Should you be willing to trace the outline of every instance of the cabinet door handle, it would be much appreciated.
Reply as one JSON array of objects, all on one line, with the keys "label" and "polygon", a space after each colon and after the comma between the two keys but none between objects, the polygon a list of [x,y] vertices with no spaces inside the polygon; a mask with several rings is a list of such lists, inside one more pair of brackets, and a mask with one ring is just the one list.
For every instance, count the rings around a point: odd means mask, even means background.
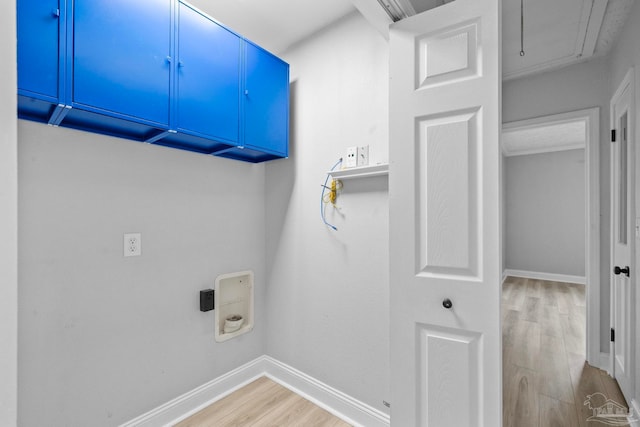
[{"label": "cabinet door handle", "polygon": [[55,18],[59,18],[60,16],[60,9],[55,9],[53,10],[52,11],[52,16]]},{"label": "cabinet door handle", "polygon": [[249,91],[247,88],[244,93],[246,97],[247,96],[249,95]]},{"label": "cabinet door handle", "polygon": [[178,61],[178,66],[179,68],[183,68],[184,66],[183,62],[182,61]]},{"label": "cabinet door handle", "polygon": [[171,56],[167,56],[166,59],[167,62],[170,63],[172,62],[172,58]]},{"label": "cabinet door handle", "polygon": [[451,300],[449,298],[445,298],[442,304],[444,308],[449,309],[451,309],[453,305]]}]

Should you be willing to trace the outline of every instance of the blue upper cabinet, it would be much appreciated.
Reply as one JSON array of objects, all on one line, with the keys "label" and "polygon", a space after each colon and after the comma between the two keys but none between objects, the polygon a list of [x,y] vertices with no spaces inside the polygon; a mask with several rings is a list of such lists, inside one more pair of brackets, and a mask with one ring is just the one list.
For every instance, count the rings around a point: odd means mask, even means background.
[{"label": "blue upper cabinet", "polygon": [[130,118],[139,122],[167,129],[169,125],[169,104],[170,76],[172,64],[171,45],[172,0],[110,0],[106,1],[84,0],[74,0],[73,45],[72,107],[126,119]]},{"label": "blue upper cabinet", "polygon": [[217,155],[252,162],[258,162],[287,157],[288,153],[289,119],[289,65],[272,54],[249,41],[245,40],[243,49],[244,55],[242,110],[242,134],[240,147],[223,152]]},{"label": "blue upper cabinet", "polygon": [[18,51],[18,87],[19,117],[48,122],[54,117],[57,106],[64,102],[60,99],[63,89],[64,75],[64,59],[61,54],[64,50],[65,16],[64,0],[61,8],[58,0],[20,0],[17,4]]},{"label": "blue upper cabinet", "polygon": [[21,118],[251,162],[258,162],[288,156],[288,65],[276,57],[247,41],[181,0],[17,0],[18,43],[18,113]]},{"label": "blue upper cabinet", "polygon": [[239,141],[240,113],[240,58],[241,38],[191,7],[180,2],[178,12],[177,86],[176,107],[177,132],[191,134],[237,145]]},{"label": "blue upper cabinet", "polygon": [[245,95],[244,104],[244,147],[259,149],[283,157],[288,156],[289,78],[289,65],[270,53],[248,41],[245,45]]}]

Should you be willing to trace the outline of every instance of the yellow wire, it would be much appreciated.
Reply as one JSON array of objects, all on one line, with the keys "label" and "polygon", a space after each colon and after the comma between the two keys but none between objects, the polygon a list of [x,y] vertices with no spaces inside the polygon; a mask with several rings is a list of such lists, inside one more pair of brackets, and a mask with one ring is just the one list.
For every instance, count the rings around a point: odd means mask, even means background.
[{"label": "yellow wire", "polygon": [[335,205],[337,197],[337,188],[336,181],[334,178],[331,183],[330,198],[330,202],[334,205]]},{"label": "yellow wire", "polygon": [[329,192],[324,196],[323,201],[325,203],[331,203],[335,207],[337,199],[337,194],[343,187],[343,183],[339,180],[334,180],[336,179],[332,180],[331,185],[329,189]]}]

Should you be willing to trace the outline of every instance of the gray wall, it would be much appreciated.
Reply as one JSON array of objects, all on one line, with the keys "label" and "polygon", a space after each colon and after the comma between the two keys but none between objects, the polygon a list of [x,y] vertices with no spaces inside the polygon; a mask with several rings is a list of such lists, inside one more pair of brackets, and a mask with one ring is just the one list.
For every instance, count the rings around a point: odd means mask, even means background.
[{"label": "gray wall", "polygon": [[[353,144],[369,144],[371,162],[387,162],[388,118],[388,44],[355,13],[286,53],[285,58],[292,63],[292,158],[268,163],[257,166],[20,121],[20,316],[19,419],[22,426],[59,425],[114,425],[137,416],[265,352],[381,410],[388,411],[381,400],[389,400],[388,321],[388,187],[386,177],[346,182],[338,201],[341,211],[328,210],[328,218],[340,228],[336,233],[321,224],[318,210],[320,186],[328,169]],[[197,291],[211,286],[217,274],[251,268],[256,272],[256,327],[252,333],[219,345],[213,341],[213,316],[197,311]],[[122,258],[122,233],[142,232],[142,257]]]},{"label": "gray wall", "polygon": [[505,249],[507,269],[578,276],[585,277],[585,178],[584,149],[566,151],[506,157],[504,178],[506,194],[505,199],[506,239]]},{"label": "gray wall", "polygon": [[[640,45],[640,2],[636,1],[633,5],[624,28],[611,55],[611,81],[610,92],[612,97],[630,67],[635,66],[635,106],[636,110],[635,121],[635,131],[636,163],[635,174],[636,190],[635,201],[636,217],[640,217],[640,175],[637,171],[640,163]],[[635,312],[636,326],[636,365],[635,400],[640,402],[640,341],[639,337],[640,327],[640,292],[636,291]],[[640,265],[640,252],[636,247],[635,260],[635,269],[632,265],[632,279],[635,283],[634,287],[638,290],[638,275],[633,273]],[[636,246],[639,240],[636,239]]]},{"label": "gray wall", "polygon": [[[19,425],[24,426],[113,426],[135,417],[265,353],[264,167],[88,133],[19,121],[19,133]],[[199,312],[199,290],[212,287],[217,275],[247,269],[255,271],[255,329],[250,333],[221,344],[214,342],[214,314]],[[124,232],[142,232],[142,257],[123,258]]]},{"label": "gray wall", "polygon": [[17,160],[16,87],[16,28],[15,24],[16,8],[15,0],[7,0],[0,2],[0,40],[5,41],[0,44],[0,52],[4,65],[0,82],[0,261],[0,425],[9,427],[16,424],[17,406],[17,309],[18,304],[17,291],[18,287],[17,210]]},{"label": "gray wall", "polygon": [[324,181],[326,173],[350,145],[370,144],[370,162],[386,162],[388,154],[388,49],[386,41],[358,14],[353,14],[284,54],[291,65],[292,85],[292,156],[288,159],[267,164],[267,263],[269,270],[268,309],[269,319],[268,354],[382,411],[389,411],[381,402],[389,399],[388,214],[388,185],[386,177],[344,181],[344,188],[337,201],[340,211],[327,208],[327,219],[338,227],[337,233],[322,224],[319,213],[320,186]]},{"label": "gray wall", "polygon": [[[608,141],[609,125],[609,103],[610,97],[609,58],[605,57],[574,65],[561,69],[503,83],[503,123],[600,106],[600,120],[601,142]],[[610,261],[609,236],[610,220],[609,191],[610,157],[608,144],[600,143],[600,234],[600,257],[601,261],[600,294],[601,312],[600,316],[601,328],[601,351],[609,352],[609,283]]]}]

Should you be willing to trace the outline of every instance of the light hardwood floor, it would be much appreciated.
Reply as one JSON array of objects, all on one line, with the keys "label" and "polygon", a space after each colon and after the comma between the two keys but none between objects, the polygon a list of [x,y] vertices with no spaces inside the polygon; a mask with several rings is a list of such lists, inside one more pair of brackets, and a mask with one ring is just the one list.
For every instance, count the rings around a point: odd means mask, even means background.
[{"label": "light hardwood floor", "polygon": [[174,427],[238,427],[242,426],[263,427],[349,427],[350,425],[295,393],[265,377],[261,377],[257,380],[238,390],[179,423]]},{"label": "light hardwood floor", "polygon": [[605,372],[590,366],[585,361],[585,290],[584,285],[529,279],[508,277],[503,286],[502,302],[503,336],[503,427],[596,427],[604,424],[587,420],[593,413],[584,403],[588,395],[598,392],[623,405],[627,405],[616,382]]}]

